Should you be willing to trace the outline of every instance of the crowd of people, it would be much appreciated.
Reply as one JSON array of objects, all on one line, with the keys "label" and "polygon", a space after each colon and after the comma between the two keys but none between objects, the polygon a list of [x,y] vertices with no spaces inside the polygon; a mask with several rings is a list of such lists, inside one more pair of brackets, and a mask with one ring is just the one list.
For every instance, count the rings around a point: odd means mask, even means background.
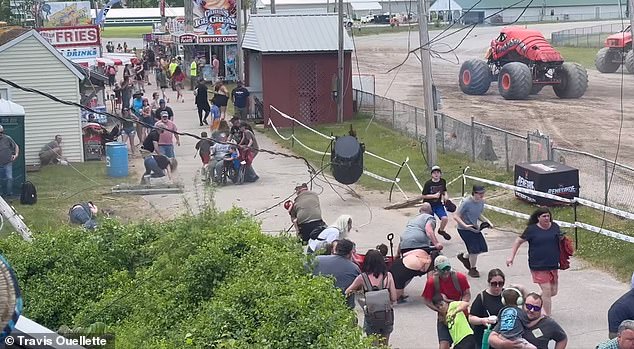
[{"label": "crowd of people", "polygon": [[[387,248],[370,249],[363,255],[358,254],[354,243],[347,238],[354,218],[342,214],[330,227],[323,221],[319,196],[304,184],[296,186],[296,198],[283,204],[288,211],[298,236],[307,246],[306,253],[317,255],[313,275],[326,275],[334,277],[334,286],[345,295],[349,308],[355,308],[355,294],[364,313],[363,328],[368,335],[377,335],[377,345],[387,345],[394,326],[394,313],[400,304],[407,303],[409,298],[404,289],[416,276],[426,276],[422,297],[426,306],[437,313],[436,331],[439,349],[457,348],[536,349],[565,349],[568,345],[567,333],[552,315],[553,299],[557,294],[560,268],[570,256],[563,247],[566,239],[548,208],[538,208],[531,214],[524,231],[514,242],[505,264],[511,268],[520,245],[528,242],[528,263],[533,282],[539,287],[540,292],[530,292],[523,286],[510,284],[501,268],[490,269],[486,275],[487,288],[473,292],[468,278],[479,278],[480,274],[476,267],[479,256],[489,250],[482,230],[493,226],[483,214],[486,187],[474,185],[470,196],[463,199],[458,208],[449,201],[441,169],[435,165],[431,172],[431,178],[424,186],[419,214],[408,221],[400,237],[397,254],[393,259],[387,256]],[[631,290],[616,301],[608,313],[610,338],[607,342],[589,344],[587,348],[612,349],[634,349],[634,274]],[[457,233],[467,249],[455,256],[467,273],[456,270],[448,257],[442,254],[443,246],[436,234],[448,241],[453,237],[447,230],[447,211],[453,211],[452,216],[457,225]]]}]

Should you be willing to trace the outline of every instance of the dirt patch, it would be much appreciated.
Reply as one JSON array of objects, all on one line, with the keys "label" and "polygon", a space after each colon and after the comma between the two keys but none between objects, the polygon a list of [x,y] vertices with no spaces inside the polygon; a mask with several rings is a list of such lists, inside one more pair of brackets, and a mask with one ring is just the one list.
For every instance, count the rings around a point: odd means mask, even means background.
[{"label": "dirt patch", "polygon": [[[433,79],[443,98],[443,112],[450,116],[469,123],[472,116],[477,121],[506,129],[521,134],[538,130],[550,136],[556,145],[590,152],[604,157],[613,158],[615,153],[621,117],[621,107],[624,111],[623,134],[618,162],[627,163],[634,163],[634,139],[627,137],[634,126],[634,122],[627,114],[634,106],[634,100],[629,97],[629,92],[634,86],[634,75],[617,73],[613,74],[602,74],[594,70],[589,70],[589,85],[586,94],[581,99],[565,100],[557,98],[550,87],[544,88],[540,94],[523,101],[506,101],[499,95],[496,83],[492,84],[488,93],[483,96],[469,96],[462,93],[458,85],[458,73],[461,65],[434,58],[432,62],[433,66]],[[405,48],[396,48],[387,40],[360,40],[356,42],[359,69],[362,74],[371,74],[375,76],[377,94],[419,107],[423,106],[421,70],[418,60],[413,56],[400,69],[394,80],[395,72],[385,73],[405,58]],[[474,57],[474,50],[459,49],[455,52],[461,60]],[[491,38],[480,36],[471,40],[481,40],[484,48]],[[401,39],[405,41],[408,34],[404,33]],[[621,98],[621,86],[623,86],[623,98]]]}]

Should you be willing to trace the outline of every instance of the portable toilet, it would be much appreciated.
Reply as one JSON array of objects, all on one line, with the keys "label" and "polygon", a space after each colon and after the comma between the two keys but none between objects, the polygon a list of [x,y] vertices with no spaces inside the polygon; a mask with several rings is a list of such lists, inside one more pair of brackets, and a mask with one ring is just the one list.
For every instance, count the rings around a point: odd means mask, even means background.
[{"label": "portable toilet", "polygon": [[13,176],[13,194],[19,196],[21,185],[26,179],[25,152],[25,112],[22,106],[13,102],[0,98],[0,125],[2,125],[4,129],[4,133],[12,138],[19,147],[19,157],[14,161],[12,170]]}]

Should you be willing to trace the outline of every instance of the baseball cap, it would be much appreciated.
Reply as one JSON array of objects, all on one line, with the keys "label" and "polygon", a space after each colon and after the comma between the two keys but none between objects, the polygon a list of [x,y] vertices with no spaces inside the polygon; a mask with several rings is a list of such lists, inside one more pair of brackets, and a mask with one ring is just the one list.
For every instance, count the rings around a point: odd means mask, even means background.
[{"label": "baseball cap", "polygon": [[0,133],[3,132],[4,132],[4,128],[1,124],[0,126]]},{"label": "baseball cap", "polygon": [[436,165],[432,167],[430,172],[438,171],[442,172],[440,166],[438,166]]},{"label": "baseball cap", "polygon": [[164,99],[160,99],[159,102],[159,104],[163,103],[164,105],[165,101]]},{"label": "baseball cap", "polygon": [[486,190],[484,186],[480,185],[473,185],[473,189],[472,192],[475,193],[484,193]]},{"label": "baseball cap", "polygon": [[306,189],[308,188],[307,183],[303,183],[299,185],[298,184],[295,188],[295,191],[306,188]]},{"label": "baseball cap", "polygon": [[161,117],[169,117],[169,112],[165,111],[162,111],[160,114]]},{"label": "baseball cap", "polygon": [[443,270],[449,268],[447,267],[451,268],[451,264],[449,260],[446,256],[441,256],[443,255],[436,257],[435,261],[434,262],[434,267],[439,270]]}]

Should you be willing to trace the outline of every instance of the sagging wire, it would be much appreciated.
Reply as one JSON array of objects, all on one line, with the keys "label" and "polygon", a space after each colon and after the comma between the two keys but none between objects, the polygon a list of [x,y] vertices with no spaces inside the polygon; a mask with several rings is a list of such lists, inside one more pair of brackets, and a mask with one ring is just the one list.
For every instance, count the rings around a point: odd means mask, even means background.
[{"label": "sagging wire", "polygon": [[[8,85],[23,91],[40,95],[58,103],[79,108],[95,114],[104,115],[122,121],[130,121],[130,120],[118,115],[102,111],[98,111],[75,102],[63,100],[48,93],[32,88],[22,86],[10,80],[0,77],[0,81]],[[272,155],[279,156],[301,160],[303,161],[308,169],[309,173],[313,173],[317,171],[314,168],[305,157],[260,148],[258,151]],[[199,140],[205,139],[210,140],[210,138],[204,138],[194,134],[186,132],[176,131],[168,129],[162,129],[165,131],[177,135],[190,137]],[[139,121],[133,120],[136,122],[148,128],[155,129],[159,129],[154,125],[149,124],[139,120]],[[215,141],[216,143],[231,144],[227,142],[223,142]],[[245,146],[246,149],[251,147]]]}]

